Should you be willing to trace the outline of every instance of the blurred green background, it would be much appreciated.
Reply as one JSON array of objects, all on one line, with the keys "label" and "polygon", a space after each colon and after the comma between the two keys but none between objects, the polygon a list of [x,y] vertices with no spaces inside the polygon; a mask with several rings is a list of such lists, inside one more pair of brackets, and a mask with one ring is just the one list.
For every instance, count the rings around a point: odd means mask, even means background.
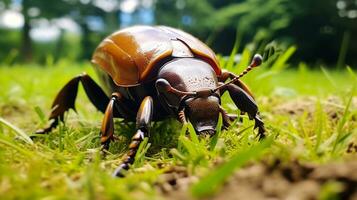
[{"label": "blurred green background", "polygon": [[88,61],[97,44],[107,35],[120,28],[136,24],[147,24],[151,25],[160,24],[180,28],[196,36],[209,45],[213,50],[222,55],[229,55],[235,43],[239,45],[238,53],[242,51],[243,47],[249,48],[253,51],[261,51],[267,44],[272,43],[283,49],[293,45],[297,47],[297,51],[291,59],[291,63],[307,62],[311,67],[324,65],[333,68],[348,65],[356,68],[357,62],[357,0],[299,0],[295,1],[279,0],[136,0],[0,0],[0,63],[6,65],[12,65],[16,63],[27,63],[52,64],[64,59],[71,61]]}]

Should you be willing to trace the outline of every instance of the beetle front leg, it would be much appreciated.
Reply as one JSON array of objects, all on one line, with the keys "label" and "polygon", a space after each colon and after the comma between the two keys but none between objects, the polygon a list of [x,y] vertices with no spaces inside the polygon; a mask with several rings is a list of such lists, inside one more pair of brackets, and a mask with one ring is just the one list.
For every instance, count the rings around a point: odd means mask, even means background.
[{"label": "beetle front leg", "polygon": [[109,99],[102,89],[94,81],[91,77],[84,73],[72,79],[60,90],[52,104],[52,111],[48,120],[52,120],[51,124],[47,127],[43,129],[38,130],[34,133],[39,134],[45,134],[50,132],[54,128],[58,125],[59,120],[63,121],[64,117],[64,113],[70,109],[75,110],[75,102],[77,94],[79,82],[81,82],[89,99],[92,103],[99,111],[104,112],[106,107],[109,101]]},{"label": "beetle front leg", "polygon": [[114,93],[113,92],[112,97],[107,106],[102,123],[101,129],[100,132],[101,137],[102,153],[104,149],[105,150],[108,150],[110,141],[113,140],[114,129],[113,110],[115,107],[113,106],[117,103],[119,96],[118,98],[118,94]]},{"label": "beetle front leg", "polygon": [[133,137],[131,142],[129,146],[129,151],[125,156],[121,165],[114,171],[113,176],[116,177],[124,177],[123,170],[128,170],[131,164],[133,164],[135,157],[136,154],[139,146],[144,139],[144,138],[149,136],[149,134],[150,124],[152,120],[153,110],[153,102],[152,97],[148,96],[143,99],[143,100],[138,111],[136,119],[136,125],[137,131]]},{"label": "beetle front leg", "polygon": [[227,89],[229,93],[231,98],[235,104],[241,111],[246,112],[251,120],[253,119],[255,120],[255,124],[254,129],[258,127],[258,133],[259,139],[261,139],[265,137],[265,131],[264,122],[260,119],[258,109],[258,107],[254,99],[244,90],[236,85],[232,84],[230,84],[226,86],[222,92],[222,95]]},{"label": "beetle front leg", "polygon": [[[226,70],[222,70],[222,74],[218,77],[218,81],[223,83],[229,79],[233,79],[238,76],[235,75],[235,74]],[[251,92],[249,88],[245,83],[238,79],[234,84],[241,88],[247,93],[254,99],[253,93]]]},{"label": "beetle front leg", "polygon": [[133,116],[131,111],[134,107],[126,101],[122,96],[120,93],[115,92],[114,94],[113,92],[111,99],[108,104],[103,119],[100,133],[101,137],[102,152],[109,149],[109,147],[110,141],[114,140],[114,122],[113,118],[115,117],[115,113],[119,113],[121,115],[119,116],[124,116],[128,119],[132,119],[135,115]]}]

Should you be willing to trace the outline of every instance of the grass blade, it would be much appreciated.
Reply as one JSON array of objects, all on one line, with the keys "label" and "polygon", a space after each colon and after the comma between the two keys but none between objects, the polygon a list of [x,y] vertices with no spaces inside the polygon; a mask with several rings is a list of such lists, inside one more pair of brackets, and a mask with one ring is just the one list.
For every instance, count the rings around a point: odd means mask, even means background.
[{"label": "grass blade", "polygon": [[353,97],[353,96],[356,86],[354,86],[351,91],[351,94],[346,105],[342,118],[339,121],[337,125],[337,136],[335,142],[333,146],[332,153],[335,153],[338,143],[339,145],[343,140],[340,139],[344,137],[343,132],[343,128],[346,123],[348,119],[349,113],[349,111]]},{"label": "grass blade", "polygon": [[14,131],[19,137],[21,139],[28,144],[34,145],[32,144],[34,144],[30,137],[27,134],[17,127],[4,119],[0,117],[0,123],[4,125]]},{"label": "grass blade", "polygon": [[279,55],[279,57],[276,61],[271,68],[274,71],[280,71],[286,68],[287,64],[286,63],[291,56],[293,55],[296,50],[296,47],[294,46],[289,47],[280,57]]},{"label": "grass blade", "polygon": [[217,143],[219,135],[220,135],[222,128],[223,119],[222,121],[222,116],[220,113],[218,121],[216,128],[216,134],[211,138],[210,145],[210,150],[213,151]]},{"label": "grass blade", "polygon": [[326,78],[331,84],[332,85],[334,86],[332,87],[338,88],[338,85],[334,80],[328,70],[323,67],[321,67],[321,69]]},{"label": "grass blade", "polygon": [[135,164],[133,164],[135,168],[143,164],[145,155],[147,151],[151,145],[152,144],[148,143],[148,139],[146,136],[144,139],[139,146],[139,147],[135,156],[134,163]]},{"label": "grass blade", "polygon": [[199,142],[198,137],[194,128],[192,124],[190,123],[188,123],[188,128],[190,137],[193,143],[198,144],[199,144]]},{"label": "grass blade", "polygon": [[38,116],[41,121],[41,124],[45,124],[46,122],[46,117],[44,113],[40,107],[39,106],[35,106],[34,109]]},{"label": "grass blade", "polygon": [[235,57],[238,52],[239,45],[240,41],[239,42],[240,38],[238,40],[238,36],[237,38],[232,51],[225,66],[226,69],[231,70],[232,70],[234,65],[235,59]]},{"label": "grass blade", "polygon": [[0,144],[7,146],[13,149],[26,156],[32,157],[33,156],[30,152],[23,149],[15,144],[12,143],[4,139],[0,138]]},{"label": "grass blade", "polygon": [[345,31],[343,35],[343,36],[339,53],[338,58],[337,64],[337,68],[340,69],[345,65],[346,56],[347,56],[348,49],[351,39],[351,32],[349,31]]}]

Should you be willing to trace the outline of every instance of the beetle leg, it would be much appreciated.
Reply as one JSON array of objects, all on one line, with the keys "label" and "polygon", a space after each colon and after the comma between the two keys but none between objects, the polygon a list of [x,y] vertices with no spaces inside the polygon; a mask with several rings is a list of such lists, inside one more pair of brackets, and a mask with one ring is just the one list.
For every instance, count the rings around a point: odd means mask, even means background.
[{"label": "beetle leg", "polygon": [[[225,115],[226,121],[231,122],[235,121],[238,117],[236,114],[231,113],[227,113],[223,108],[224,107],[220,107],[222,115],[222,116]],[[219,93],[221,97],[227,89],[228,88],[224,87],[223,88],[219,90]],[[225,84],[222,82],[218,82],[219,87],[220,86]],[[239,117],[239,121],[242,122],[243,118],[241,117]],[[241,112],[242,116],[244,113],[242,110]],[[224,115],[222,112],[223,110],[225,113]]]},{"label": "beetle leg", "polygon": [[131,164],[133,164],[135,157],[136,154],[139,146],[144,139],[144,138],[149,136],[149,134],[150,124],[152,120],[153,110],[153,102],[152,97],[148,96],[144,98],[144,99],[141,103],[140,107],[137,114],[136,121],[136,125],[137,131],[133,137],[131,142],[129,146],[129,151],[125,156],[121,165],[114,171],[113,176],[116,177],[124,177],[123,170],[128,170]]},{"label": "beetle leg", "polygon": [[118,99],[118,95],[115,93],[111,95],[113,96],[112,97],[107,106],[102,123],[101,129],[100,131],[102,148],[101,151],[110,149],[109,148],[110,139],[111,140],[113,140],[114,129],[113,110],[114,106]]},{"label": "beetle leg", "polygon": [[47,127],[43,129],[36,131],[36,134],[44,134],[49,132],[58,125],[59,120],[63,121],[64,117],[64,113],[70,109],[75,110],[75,102],[77,94],[79,81],[81,82],[89,99],[96,108],[100,111],[104,113],[106,106],[109,101],[109,99],[102,89],[94,81],[91,77],[84,73],[72,79],[60,90],[55,99],[52,105],[52,111],[48,120],[52,120],[51,124]]},{"label": "beetle leg", "polygon": [[132,118],[130,108],[134,109],[125,101],[125,100],[120,93],[114,92],[116,93],[113,93],[110,101],[109,102],[105,111],[104,117],[103,119],[100,133],[101,137],[102,152],[109,149],[109,142],[115,139],[114,132],[114,122],[113,117],[115,117],[115,112],[117,111],[122,116],[127,116],[128,119]]},{"label": "beetle leg", "polygon": [[237,114],[230,113],[226,114],[228,115],[229,120],[233,122],[233,121],[237,120],[237,118],[239,121],[240,122],[244,121],[243,120],[242,116],[241,118],[240,116],[239,119],[238,119],[238,116]]},{"label": "beetle leg", "polygon": [[234,84],[230,84],[226,86],[221,94],[223,94],[225,90],[228,90],[232,100],[233,100],[235,104],[241,111],[246,112],[251,120],[253,119],[255,120],[255,124],[254,129],[258,127],[258,133],[259,139],[261,139],[265,137],[265,131],[264,122],[260,119],[258,109],[258,107],[254,99],[242,88],[241,88]]},{"label": "beetle leg", "polygon": [[[222,74],[218,77],[218,81],[223,83],[229,79],[233,79],[233,78],[237,77],[234,73],[224,70],[222,70]],[[254,97],[252,93],[246,84],[242,82],[242,81],[238,79],[234,84],[241,88],[247,93],[254,99]],[[223,95],[223,92],[222,93]]]},{"label": "beetle leg", "polygon": [[185,113],[185,109],[184,108],[178,112],[178,119],[182,124],[186,124],[187,122],[186,116]]},{"label": "beetle leg", "polygon": [[223,108],[223,107],[220,106],[220,108],[219,106],[220,112],[222,116],[223,127],[221,128],[226,129],[230,126],[231,122],[231,119],[229,115]]}]

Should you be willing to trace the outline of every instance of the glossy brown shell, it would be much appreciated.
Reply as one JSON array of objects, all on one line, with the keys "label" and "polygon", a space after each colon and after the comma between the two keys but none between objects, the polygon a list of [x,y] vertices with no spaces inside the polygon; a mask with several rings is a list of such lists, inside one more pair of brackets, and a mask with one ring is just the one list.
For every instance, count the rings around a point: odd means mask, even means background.
[{"label": "glossy brown shell", "polygon": [[183,47],[190,50],[194,56],[203,59],[211,65],[218,76],[222,73],[217,60],[213,51],[199,40],[191,35],[180,30],[168,27],[162,26],[153,27],[149,26],[135,26],[117,31],[106,38],[101,42],[95,51],[92,58],[92,63],[107,72],[118,86],[134,86],[151,79],[150,75],[154,68],[159,66],[155,64],[165,58],[171,57],[173,53],[173,41],[179,41],[184,44]]}]

